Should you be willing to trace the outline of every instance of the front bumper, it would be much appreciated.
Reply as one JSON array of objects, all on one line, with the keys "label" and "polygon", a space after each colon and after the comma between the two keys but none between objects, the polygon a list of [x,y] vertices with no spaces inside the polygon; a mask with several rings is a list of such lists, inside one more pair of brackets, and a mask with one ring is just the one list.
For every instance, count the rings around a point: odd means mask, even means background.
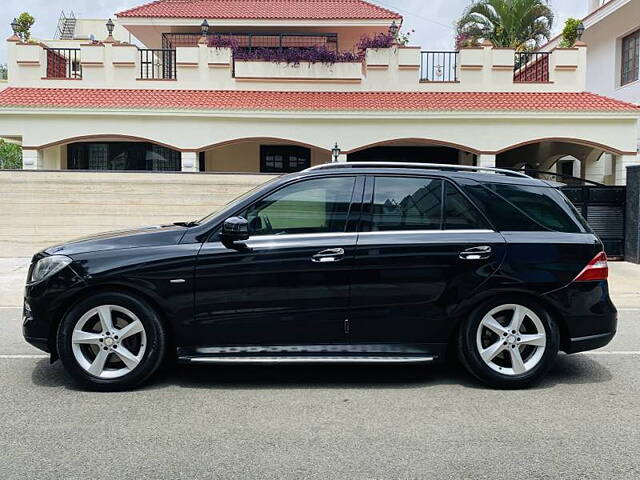
[{"label": "front bumper", "polygon": [[83,279],[75,273],[73,269],[68,266],[50,278],[36,285],[29,285],[25,286],[22,329],[25,340],[32,345],[41,350],[56,356],[55,345],[55,337],[57,325],[62,316],[73,300],[86,285]]},{"label": "front bumper", "polygon": [[616,334],[617,326],[617,311],[609,296],[607,281],[595,281],[593,282],[576,282],[556,291],[546,294],[547,298],[559,312],[563,320],[564,331],[561,349],[567,353],[574,353],[599,348],[608,344]]}]

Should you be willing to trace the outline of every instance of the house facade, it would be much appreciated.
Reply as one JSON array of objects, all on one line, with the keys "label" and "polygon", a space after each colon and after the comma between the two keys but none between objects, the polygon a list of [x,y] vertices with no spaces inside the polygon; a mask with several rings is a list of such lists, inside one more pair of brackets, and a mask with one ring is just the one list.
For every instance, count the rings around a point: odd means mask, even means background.
[{"label": "house facade", "polygon": [[[104,26],[104,36],[60,47],[60,42],[21,43],[15,35],[8,39],[9,86],[0,93],[0,136],[23,144],[24,169],[49,170],[284,173],[331,161],[411,161],[556,171],[559,159],[569,156],[580,160],[574,176],[603,180],[600,160],[605,153],[611,159],[607,183],[625,184],[626,167],[638,163],[637,126],[640,108],[630,103],[590,93],[587,61],[590,42],[568,49],[554,47],[545,52],[526,54],[488,44],[447,52],[425,50],[420,46],[401,45],[393,38],[403,22],[399,14],[361,0],[200,0],[186,1],[160,0],[116,14],[116,22]],[[140,45],[112,36],[115,29],[128,32]]]}]

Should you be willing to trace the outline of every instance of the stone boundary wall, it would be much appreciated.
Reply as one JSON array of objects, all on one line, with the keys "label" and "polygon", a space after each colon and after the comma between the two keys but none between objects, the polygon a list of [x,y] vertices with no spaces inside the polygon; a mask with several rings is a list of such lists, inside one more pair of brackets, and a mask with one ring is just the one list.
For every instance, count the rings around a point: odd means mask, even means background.
[{"label": "stone boundary wall", "polygon": [[38,171],[0,171],[0,257],[29,257],[45,247],[86,235],[147,225],[169,224],[176,221],[197,220],[216,210],[237,196],[271,179],[273,175],[251,174],[208,174],[132,172]]}]

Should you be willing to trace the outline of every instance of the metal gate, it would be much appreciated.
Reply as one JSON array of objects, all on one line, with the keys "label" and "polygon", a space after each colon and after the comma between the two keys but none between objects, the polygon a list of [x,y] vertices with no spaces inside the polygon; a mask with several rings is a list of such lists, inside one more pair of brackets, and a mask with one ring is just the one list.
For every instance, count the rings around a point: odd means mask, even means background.
[{"label": "metal gate", "polygon": [[581,186],[566,186],[560,188],[564,193],[579,210],[595,232],[603,242],[607,255],[612,258],[624,258],[624,252],[625,216],[626,186],[605,186],[583,185]]}]

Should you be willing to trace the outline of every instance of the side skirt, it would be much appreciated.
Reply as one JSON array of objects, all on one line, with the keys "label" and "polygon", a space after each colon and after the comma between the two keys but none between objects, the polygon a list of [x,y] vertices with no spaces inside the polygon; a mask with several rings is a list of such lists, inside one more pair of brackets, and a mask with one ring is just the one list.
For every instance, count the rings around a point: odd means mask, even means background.
[{"label": "side skirt", "polygon": [[401,363],[422,363],[431,362],[437,359],[437,356],[418,355],[396,356],[387,355],[383,356],[367,356],[363,355],[353,356],[342,355],[332,356],[327,355],[317,356],[305,355],[299,356],[285,355],[281,356],[267,355],[252,356],[248,355],[239,356],[218,355],[214,356],[190,357],[178,357],[178,361],[182,363],[228,364],[232,363],[237,364],[275,364],[308,363],[357,363],[361,364],[370,363],[380,364]]}]

